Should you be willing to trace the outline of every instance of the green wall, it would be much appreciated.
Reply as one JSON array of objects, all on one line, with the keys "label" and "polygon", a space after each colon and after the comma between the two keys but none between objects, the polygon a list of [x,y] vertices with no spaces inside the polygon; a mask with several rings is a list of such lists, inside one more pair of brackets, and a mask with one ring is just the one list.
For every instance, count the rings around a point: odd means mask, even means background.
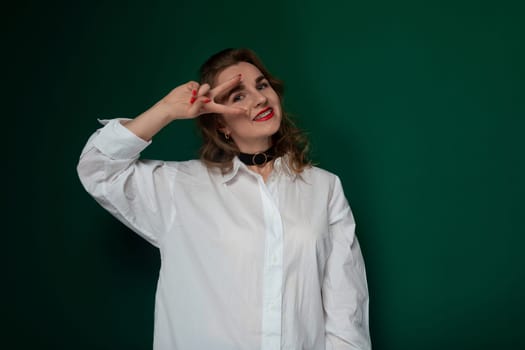
[{"label": "green wall", "polygon": [[[520,1],[301,1],[202,1],[22,2],[5,9],[3,23],[4,61],[4,173],[8,173],[4,218],[4,253],[3,314],[6,349],[151,349],[154,294],[159,265],[158,252],[111,217],[86,194],[76,176],[76,162],[88,135],[98,127],[96,118],[134,117],[177,85],[194,78],[203,59],[222,48],[245,46],[255,49],[271,70],[288,84],[285,105],[311,137],[315,162],[340,176],[358,223],[358,233],[367,265],[371,300],[371,332],[375,350],[467,349],[524,349],[525,274],[524,239],[525,61],[525,5]],[[199,143],[192,120],[170,124],[144,153],[144,157],[180,160],[194,157]]]}]

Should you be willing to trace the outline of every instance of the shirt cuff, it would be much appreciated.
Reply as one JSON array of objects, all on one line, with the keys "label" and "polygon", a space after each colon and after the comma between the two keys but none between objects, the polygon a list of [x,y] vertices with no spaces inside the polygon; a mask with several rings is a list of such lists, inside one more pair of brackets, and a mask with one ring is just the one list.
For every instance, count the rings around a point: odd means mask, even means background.
[{"label": "shirt cuff", "polygon": [[141,151],[145,149],[152,142],[143,140],[121,124],[121,121],[131,119],[120,118],[107,120],[99,120],[99,122],[105,126],[100,129],[99,133],[93,141],[94,146],[106,155],[113,159],[132,159],[138,157]]}]

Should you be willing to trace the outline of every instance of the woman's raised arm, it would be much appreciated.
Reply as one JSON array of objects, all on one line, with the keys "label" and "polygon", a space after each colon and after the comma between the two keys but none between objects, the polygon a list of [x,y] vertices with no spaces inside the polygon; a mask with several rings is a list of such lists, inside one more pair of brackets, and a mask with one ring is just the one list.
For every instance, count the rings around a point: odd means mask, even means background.
[{"label": "woman's raised arm", "polygon": [[224,83],[212,89],[209,84],[202,84],[192,81],[186,83],[175,88],[168,94],[158,102],[146,111],[134,119],[123,123],[127,128],[142,139],[147,141],[151,140],[153,136],[172,121],[179,119],[191,119],[207,113],[232,114],[243,114],[247,111],[239,108],[230,107],[217,103],[215,99],[220,96],[225,92],[239,84],[242,78],[239,74]]}]

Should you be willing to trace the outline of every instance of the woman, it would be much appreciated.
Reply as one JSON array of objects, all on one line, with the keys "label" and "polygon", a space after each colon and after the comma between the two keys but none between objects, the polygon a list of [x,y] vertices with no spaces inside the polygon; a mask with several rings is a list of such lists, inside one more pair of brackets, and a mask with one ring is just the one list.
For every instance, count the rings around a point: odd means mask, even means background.
[{"label": "woman", "polygon": [[[156,295],[154,349],[295,349],[371,349],[368,325],[368,293],[363,260],[354,230],[354,220],[337,176],[309,164],[306,157],[306,141],[282,111],[282,84],[269,73],[252,51],[245,49],[227,49],[211,57],[201,68],[201,83],[189,82],[176,88],[147,111],[132,120],[111,120],[91,137],[82,153],[78,167],[79,176],[87,191],[105,208],[130,228],[160,249],[161,265]],[[179,162],[140,160],[139,155],[156,133],[173,121],[196,117],[203,136],[201,159]]]}]

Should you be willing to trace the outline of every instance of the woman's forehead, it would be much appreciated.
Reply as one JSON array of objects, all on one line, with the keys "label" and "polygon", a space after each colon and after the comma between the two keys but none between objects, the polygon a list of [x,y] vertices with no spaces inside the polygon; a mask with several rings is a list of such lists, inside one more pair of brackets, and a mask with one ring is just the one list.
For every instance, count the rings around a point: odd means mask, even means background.
[{"label": "woman's forehead", "polygon": [[257,67],[250,63],[246,62],[240,62],[230,66],[221,71],[217,76],[215,80],[216,86],[234,77],[239,74],[242,74],[243,79],[254,80],[263,74],[261,72]]}]

